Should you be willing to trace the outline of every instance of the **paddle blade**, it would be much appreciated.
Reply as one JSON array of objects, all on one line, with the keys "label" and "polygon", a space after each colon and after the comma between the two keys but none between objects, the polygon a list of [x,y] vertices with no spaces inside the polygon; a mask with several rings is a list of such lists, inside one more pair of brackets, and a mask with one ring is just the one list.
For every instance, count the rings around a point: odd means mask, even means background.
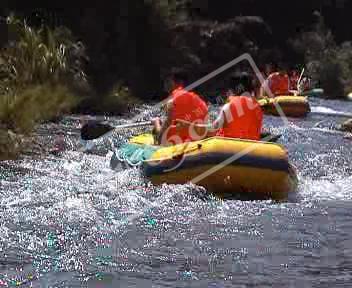
[{"label": "paddle blade", "polygon": [[269,132],[262,132],[261,134],[261,138],[262,140],[266,139],[269,142],[275,143],[280,139],[282,135],[276,135]]},{"label": "paddle blade", "polygon": [[101,123],[93,122],[89,122],[81,128],[81,139],[84,140],[92,140],[96,139],[113,130],[114,130],[114,127],[110,126],[111,125]]}]

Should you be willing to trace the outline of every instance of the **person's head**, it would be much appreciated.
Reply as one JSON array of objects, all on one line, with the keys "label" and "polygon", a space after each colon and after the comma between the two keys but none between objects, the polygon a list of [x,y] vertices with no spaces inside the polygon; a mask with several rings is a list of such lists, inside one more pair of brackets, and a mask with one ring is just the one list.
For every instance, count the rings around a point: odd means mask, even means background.
[{"label": "person's head", "polygon": [[294,69],[291,70],[291,74],[293,77],[297,77],[298,75],[298,71]]},{"label": "person's head", "polygon": [[231,94],[240,95],[247,93],[252,94],[254,91],[254,82],[253,78],[249,73],[245,72],[240,72],[242,73],[236,73],[232,78],[232,84],[230,88],[233,93]]},{"label": "person's head", "polygon": [[188,82],[187,75],[185,73],[179,72],[175,72],[177,73],[173,73],[171,77],[171,89],[174,89],[181,86],[182,87],[184,87],[187,83]]},{"label": "person's head", "polygon": [[285,68],[284,64],[280,63],[282,64],[278,65],[278,67],[277,71],[278,71],[280,75],[284,75],[287,74],[286,68]]},{"label": "person's head", "polygon": [[265,75],[268,76],[273,72],[273,68],[274,69],[272,64],[266,64],[264,70]]}]

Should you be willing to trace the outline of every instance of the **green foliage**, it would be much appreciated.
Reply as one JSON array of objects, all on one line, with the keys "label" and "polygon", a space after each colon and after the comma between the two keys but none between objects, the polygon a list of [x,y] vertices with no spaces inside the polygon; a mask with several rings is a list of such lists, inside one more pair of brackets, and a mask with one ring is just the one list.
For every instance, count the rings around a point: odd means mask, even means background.
[{"label": "green foliage", "polygon": [[72,37],[68,31],[63,29],[58,28],[54,30],[44,26],[38,29],[33,28],[13,17],[9,17],[8,20],[9,29],[16,35],[17,40],[7,45],[0,55],[3,60],[1,71],[6,71],[5,75],[1,78],[1,84],[9,89],[16,87],[16,89],[25,87],[28,85],[49,83],[59,83],[71,81],[78,75],[79,80],[86,81],[84,71],[77,71],[70,61],[70,57],[69,53],[74,44]]},{"label": "green foliage", "polygon": [[308,61],[308,70],[317,83],[324,89],[327,98],[345,98],[346,95],[352,91],[352,47],[350,43],[345,43],[340,46],[337,46],[325,49],[323,53],[319,53],[319,58],[311,58],[312,60]]},{"label": "green foliage", "polygon": [[34,127],[38,122],[52,119],[64,112],[69,112],[72,107],[77,104],[78,99],[71,93],[67,87],[60,85],[45,84],[41,85],[30,86],[14,94],[10,93],[0,96],[0,123],[3,123],[7,128],[22,134],[31,132]]},{"label": "green foliage", "polygon": [[84,72],[79,67],[79,61],[74,57],[73,52],[77,52],[76,45],[71,34],[67,29],[59,28],[52,30],[44,26],[36,29],[10,15],[7,20],[8,27],[11,35],[11,40],[1,52],[0,57],[0,121],[10,129],[22,132],[29,132],[33,127],[34,123],[54,117],[63,112],[68,112],[70,108],[78,102],[78,98],[73,96],[69,89],[77,82],[86,81]]},{"label": "green foliage", "polygon": [[137,104],[141,104],[142,102],[141,100],[133,96],[130,90],[125,86],[119,82],[114,87],[110,93],[105,96],[99,102],[92,103],[93,108],[95,112],[106,114],[117,114],[122,113],[126,111],[134,105]]},{"label": "green foliage", "polygon": [[21,140],[16,134],[9,130],[4,129],[0,129],[0,161],[2,160],[15,159],[17,156],[20,150],[21,146]]},{"label": "green foliage", "polygon": [[337,54],[337,60],[341,67],[341,79],[344,89],[344,95],[347,95],[352,92],[352,43],[350,42],[345,42],[340,46],[338,47]]},{"label": "green foliage", "polygon": [[316,86],[319,86],[324,89],[326,97],[331,98],[344,98],[346,94],[352,91],[352,47],[351,43],[347,42],[339,46],[335,42],[330,30],[326,28],[326,27],[321,16],[318,22],[311,31],[304,32],[291,42],[296,51],[304,55],[307,66],[308,73],[313,79]]},{"label": "green foliage", "polygon": [[170,24],[175,24],[175,23],[187,20],[189,16],[187,6],[190,5],[191,1],[189,0],[156,0],[158,1],[152,0],[145,0],[145,3],[148,4],[153,5],[159,12],[167,21]]},{"label": "green foliage", "polygon": [[307,61],[314,61],[323,58],[327,52],[335,48],[336,46],[333,36],[331,32],[325,25],[323,18],[319,14],[317,15],[318,19],[316,24],[312,27],[310,31],[306,31],[302,33],[296,38],[290,41],[290,43],[296,51],[304,55]]},{"label": "green foliage", "polygon": [[76,56],[81,46],[74,42],[71,34],[67,29],[59,28],[52,30],[47,27],[33,28],[13,17],[8,17],[7,22],[10,40],[0,52],[0,150],[1,158],[11,158],[18,153],[22,146],[18,144],[19,135],[27,135],[31,133],[36,124],[56,117],[63,113],[69,112],[73,107],[77,105],[80,99],[70,91],[82,83],[87,83],[85,75]]},{"label": "green foliage", "polygon": [[336,51],[331,51],[327,54],[321,60],[319,64],[318,75],[320,83],[326,94],[329,98],[333,98],[344,97],[343,73],[342,70],[342,63],[338,61]]}]

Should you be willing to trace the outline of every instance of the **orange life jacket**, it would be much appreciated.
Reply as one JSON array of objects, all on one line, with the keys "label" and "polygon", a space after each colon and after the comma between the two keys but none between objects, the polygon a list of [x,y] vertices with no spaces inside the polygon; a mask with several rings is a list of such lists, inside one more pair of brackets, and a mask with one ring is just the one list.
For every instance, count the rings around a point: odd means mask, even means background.
[{"label": "orange life jacket", "polygon": [[307,91],[311,89],[311,85],[310,80],[309,78],[305,78],[303,83],[303,91]]},{"label": "orange life jacket", "polygon": [[171,119],[172,117],[172,122],[171,126],[167,128],[166,135],[166,143],[164,142],[163,144],[177,144],[186,142],[191,141],[200,140],[204,135],[199,135],[195,132],[193,127],[176,127],[176,119],[184,120],[188,121],[192,123],[202,124],[207,121],[208,112],[208,108],[206,103],[196,93],[184,90],[184,87],[179,87],[172,92],[172,97],[173,101],[172,112]]},{"label": "orange life jacket", "polygon": [[225,115],[226,121],[223,128],[220,129],[217,134],[219,136],[233,138],[247,139],[252,140],[260,140],[261,136],[262,125],[263,119],[263,113],[261,108],[257,101],[253,97],[239,96],[230,96],[230,111],[231,115]]},{"label": "orange life jacket", "polygon": [[287,74],[283,75],[281,75],[277,72],[272,74],[268,77],[268,84],[269,88],[271,91],[275,96],[282,95],[288,95],[290,86],[289,88],[290,83],[289,82],[289,78]]}]

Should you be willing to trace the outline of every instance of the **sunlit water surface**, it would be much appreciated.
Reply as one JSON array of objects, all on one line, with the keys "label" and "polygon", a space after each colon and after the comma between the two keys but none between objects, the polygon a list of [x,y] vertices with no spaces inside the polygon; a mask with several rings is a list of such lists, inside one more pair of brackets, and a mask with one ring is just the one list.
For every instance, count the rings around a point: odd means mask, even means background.
[{"label": "sunlit water surface", "polygon": [[[0,287],[235,287],[350,287],[352,283],[352,160],[351,141],[331,130],[342,118],[310,115],[307,119],[291,119],[288,128],[280,118],[267,117],[265,126],[282,135],[280,142],[288,148],[291,161],[297,168],[299,175],[299,190],[294,198],[280,204],[269,201],[246,202],[237,200],[222,202],[213,198],[204,201],[205,190],[191,185],[154,187],[145,180],[138,169],[112,171],[109,167],[109,158],[102,153],[98,155],[79,153],[77,136],[66,136],[73,146],[62,155],[39,158],[27,157],[19,161],[0,163]],[[313,111],[352,112],[352,103],[312,100]],[[63,121],[60,128],[66,131],[76,131],[77,118],[71,117]],[[117,141],[126,141],[132,132],[127,130]],[[149,117],[148,108],[141,108],[145,119]],[[47,126],[42,126],[39,133],[49,133]],[[114,119],[115,123],[122,123],[124,119]]]}]

